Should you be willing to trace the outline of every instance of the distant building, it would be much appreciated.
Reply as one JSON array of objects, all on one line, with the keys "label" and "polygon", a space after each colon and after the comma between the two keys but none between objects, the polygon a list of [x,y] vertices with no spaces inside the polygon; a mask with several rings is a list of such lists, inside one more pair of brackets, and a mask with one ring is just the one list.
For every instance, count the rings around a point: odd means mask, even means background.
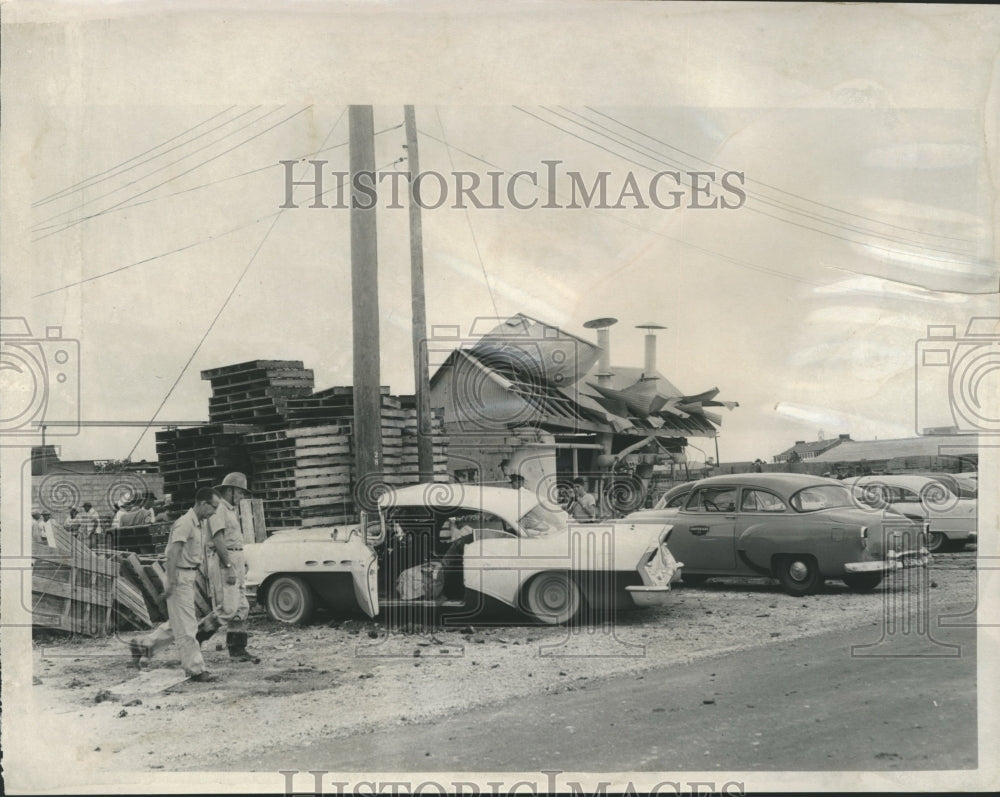
[{"label": "distant building", "polygon": [[849,463],[855,465],[862,463],[874,472],[898,472],[908,470],[972,470],[977,467],[979,441],[977,435],[965,435],[945,434],[896,439],[861,441],[846,440],[832,450],[825,451],[813,459],[818,463],[827,463],[832,466]]},{"label": "distant building", "polygon": [[814,459],[822,455],[843,443],[851,440],[850,434],[842,434],[835,438],[808,442],[804,441],[798,441],[791,447],[772,458],[775,463],[781,463],[796,462]]}]

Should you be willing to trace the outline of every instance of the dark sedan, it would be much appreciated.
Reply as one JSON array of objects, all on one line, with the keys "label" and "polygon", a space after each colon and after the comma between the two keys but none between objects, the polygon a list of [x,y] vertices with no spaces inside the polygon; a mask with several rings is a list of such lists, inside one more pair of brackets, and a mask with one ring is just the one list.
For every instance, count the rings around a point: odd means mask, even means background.
[{"label": "dark sedan", "polygon": [[849,490],[837,480],[794,473],[752,473],[708,477],[677,490],[663,508],[634,513],[629,519],[673,523],[669,547],[675,558],[684,564],[683,578],[686,583],[698,583],[711,576],[730,576],[776,578],[788,594],[803,595],[816,591],[826,579],[839,579],[855,590],[876,589],[886,572],[911,566],[925,566],[930,558],[926,548],[926,526],[902,516],[856,505]]}]

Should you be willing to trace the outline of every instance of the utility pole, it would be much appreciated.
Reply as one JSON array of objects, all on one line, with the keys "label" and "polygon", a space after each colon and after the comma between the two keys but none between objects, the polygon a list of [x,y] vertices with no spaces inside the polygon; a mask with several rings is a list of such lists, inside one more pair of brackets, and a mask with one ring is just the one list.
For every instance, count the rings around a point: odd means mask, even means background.
[{"label": "utility pole", "polygon": [[351,273],[353,320],[353,400],[356,482],[355,499],[360,510],[372,511],[376,509],[371,482],[382,469],[379,315],[377,273],[377,237],[375,201],[368,191],[358,190],[361,173],[367,173],[371,192],[375,190],[374,126],[372,106],[351,105],[349,109],[349,152],[351,187]]},{"label": "utility pole", "polygon": [[410,189],[409,210],[411,265],[412,342],[414,366],[414,384],[418,430],[418,469],[420,483],[433,481],[434,474],[433,451],[433,430],[431,420],[428,354],[426,343],[426,315],[423,261],[421,208],[415,188],[415,181],[419,171],[418,142],[414,107],[407,104],[404,108],[404,117]]}]

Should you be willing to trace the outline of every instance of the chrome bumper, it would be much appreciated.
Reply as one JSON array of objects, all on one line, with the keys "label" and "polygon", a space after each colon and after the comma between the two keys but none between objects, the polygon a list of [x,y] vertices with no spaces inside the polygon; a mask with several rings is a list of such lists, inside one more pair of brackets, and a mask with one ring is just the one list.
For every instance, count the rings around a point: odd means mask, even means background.
[{"label": "chrome bumper", "polygon": [[667,604],[670,590],[669,585],[665,586],[641,586],[633,585],[625,588],[628,593],[637,607],[643,607],[659,606]]},{"label": "chrome bumper", "polygon": [[848,563],[844,565],[845,573],[887,572],[915,567],[926,567],[932,560],[931,554],[924,548],[916,552],[906,553],[901,553],[893,551],[888,553],[885,560]]}]

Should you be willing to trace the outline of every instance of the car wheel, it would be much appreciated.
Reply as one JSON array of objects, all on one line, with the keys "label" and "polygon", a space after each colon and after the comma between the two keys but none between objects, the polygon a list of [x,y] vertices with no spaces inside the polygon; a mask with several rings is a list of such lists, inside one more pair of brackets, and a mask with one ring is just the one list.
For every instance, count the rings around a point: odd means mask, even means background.
[{"label": "car wheel", "polygon": [[862,573],[846,575],[843,578],[845,585],[849,588],[856,591],[871,591],[878,587],[883,578],[882,572],[875,572],[873,573]]},{"label": "car wheel", "polygon": [[315,606],[315,597],[309,586],[300,578],[293,576],[280,576],[273,580],[268,587],[267,591],[266,608],[268,616],[275,621],[292,624],[301,624],[307,622],[312,616]]},{"label": "car wheel", "polygon": [[778,559],[776,567],[776,575],[783,589],[788,593],[795,596],[801,596],[810,594],[816,591],[823,582],[817,564],[811,556],[788,556]]},{"label": "car wheel", "polygon": [[928,534],[927,548],[929,552],[934,553],[942,552],[948,549],[949,543],[947,536],[942,532],[937,532],[933,531]]},{"label": "car wheel", "polygon": [[708,575],[698,574],[686,574],[682,573],[681,578],[683,584],[690,586],[698,586],[704,584],[708,579]]},{"label": "car wheel", "polygon": [[527,610],[532,616],[545,623],[555,625],[568,623],[576,618],[580,613],[584,602],[578,584],[566,572],[547,572],[534,577],[528,585],[525,594],[525,602]]}]

